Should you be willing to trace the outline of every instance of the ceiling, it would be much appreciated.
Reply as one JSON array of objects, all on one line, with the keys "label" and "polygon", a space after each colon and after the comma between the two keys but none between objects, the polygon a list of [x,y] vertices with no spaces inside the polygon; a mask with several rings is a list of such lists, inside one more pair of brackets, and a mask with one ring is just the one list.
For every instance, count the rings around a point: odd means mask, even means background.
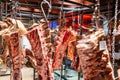
[{"label": "ceiling", "polygon": [[[86,10],[92,8],[90,7],[94,5],[94,3],[86,0],[63,0],[65,1],[61,0],[45,0],[48,1],[50,3],[51,1],[51,6],[52,6],[51,10],[50,15],[55,16],[61,15],[60,14],[60,12],[63,12],[67,14],[69,13],[78,11],[79,8],[79,12],[81,10]],[[34,15],[37,14],[35,15],[40,15],[40,14],[42,15],[43,14],[41,8],[41,2],[44,0],[12,0],[13,1],[18,1],[18,3],[17,10],[21,12],[22,13],[26,14],[26,15],[28,14],[29,16],[29,13]],[[49,8],[49,6],[45,3],[43,4],[43,8],[45,11],[45,13],[47,13]],[[6,0],[1,0],[4,2],[6,2]],[[8,0],[7,3],[9,3],[9,1],[12,1],[10,0]],[[15,4],[14,2],[13,4]]]},{"label": "ceiling", "polygon": [[[95,0],[47,0],[45,1],[51,2],[52,8],[51,7],[51,12],[49,14],[51,15],[48,17],[55,18],[59,18],[61,12],[62,15],[63,11],[67,17],[79,14],[80,12],[84,12],[85,14],[87,13],[91,13],[89,14],[93,13],[96,2]],[[43,14],[43,13],[41,9],[41,2],[44,0],[7,0],[8,3],[12,1],[18,1],[18,6],[16,7],[18,12],[19,12],[23,15],[21,16],[32,17],[38,17],[38,18],[44,15]],[[100,0],[100,8],[101,12],[106,14],[107,15],[111,16],[115,14],[113,13],[115,9],[115,0]],[[46,12],[47,14],[49,7],[47,4],[43,4],[43,9],[45,10],[45,14]],[[6,2],[6,0],[1,0],[4,2]],[[120,4],[120,0],[117,1],[119,1],[119,5]],[[120,5],[119,6],[118,8],[120,8]],[[109,11],[109,15],[108,13]]]}]

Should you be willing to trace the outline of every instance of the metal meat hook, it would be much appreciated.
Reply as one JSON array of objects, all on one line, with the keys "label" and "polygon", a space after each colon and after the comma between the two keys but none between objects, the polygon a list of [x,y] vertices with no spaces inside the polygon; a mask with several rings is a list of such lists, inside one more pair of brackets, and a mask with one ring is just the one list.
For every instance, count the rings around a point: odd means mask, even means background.
[{"label": "metal meat hook", "polygon": [[[51,13],[51,5],[47,0],[43,0],[41,3],[41,9],[45,18],[46,22],[48,22],[47,18],[48,15],[50,11]],[[47,17],[46,15],[45,12],[43,8],[43,4],[47,4],[49,6],[48,11]]]}]

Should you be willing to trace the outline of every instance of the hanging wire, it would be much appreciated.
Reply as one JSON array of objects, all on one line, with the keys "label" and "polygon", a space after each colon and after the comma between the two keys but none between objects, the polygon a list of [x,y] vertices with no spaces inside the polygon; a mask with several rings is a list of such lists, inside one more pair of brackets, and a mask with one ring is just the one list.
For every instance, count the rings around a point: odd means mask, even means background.
[{"label": "hanging wire", "polygon": [[[22,14],[20,9],[18,7],[18,11],[20,19],[21,21],[22,19]],[[19,0],[18,1],[16,9],[19,5]],[[25,0],[25,2],[26,2],[26,1]]]},{"label": "hanging wire", "polygon": [[63,28],[64,26],[64,15],[65,17],[63,9],[64,5],[64,0],[62,0],[61,11],[61,18],[63,18],[62,25]]},{"label": "hanging wire", "polygon": [[72,28],[75,22],[74,11],[72,9]]},{"label": "hanging wire", "polygon": [[18,2],[16,1],[12,1],[12,16],[15,20],[16,18],[17,13],[16,15],[17,12]]},{"label": "hanging wire", "polygon": [[110,18],[110,1],[108,1],[108,21]]},{"label": "hanging wire", "polygon": [[62,0],[62,3],[60,9],[59,16],[60,14],[59,18],[60,24],[59,23],[59,28],[60,30],[62,26],[63,27],[64,22],[62,18],[63,18],[65,13],[63,11],[64,4],[64,0]]},{"label": "hanging wire", "polygon": [[3,4],[4,3],[0,2],[0,13],[1,11],[0,16],[1,17],[0,20],[4,19],[2,18],[3,10]]},{"label": "hanging wire", "polygon": [[80,27],[80,23],[79,22],[80,22],[80,18],[79,14],[80,14],[79,8],[78,7],[78,24]]},{"label": "hanging wire", "polygon": [[7,17],[7,15],[8,13],[7,14],[8,8],[7,9],[8,5],[7,6],[8,2],[6,0],[5,10],[6,8],[5,13],[5,17]]},{"label": "hanging wire", "polygon": [[[114,15],[108,22],[104,23],[105,24],[103,25],[108,24],[113,20],[116,18],[115,17]],[[118,11],[117,14],[118,16],[120,13],[120,11]]]},{"label": "hanging wire", "polygon": [[14,29],[18,28],[18,24],[16,19],[17,15],[17,13],[18,1],[16,0],[14,1],[12,1],[12,18],[15,19],[16,25],[15,27],[14,25]]},{"label": "hanging wire", "polygon": [[62,16],[62,11],[61,13],[62,8],[61,9],[59,14],[61,15],[59,16],[60,22],[59,26],[60,24],[59,28],[60,27],[62,26],[61,22]]},{"label": "hanging wire", "polygon": [[[64,27],[64,19],[65,15],[63,10],[64,4],[64,0],[62,0],[61,11],[60,9],[61,13],[61,18],[64,18],[62,19],[63,21],[61,23],[62,27]],[[63,72],[63,66],[61,66],[60,76],[60,80],[62,80]]]},{"label": "hanging wire", "polygon": [[114,28],[117,32],[117,18],[118,6],[118,0],[116,0],[115,12],[115,28]]},{"label": "hanging wire", "polygon": [[118,0],[116,0],[115,9],[115,19],[114,24],[115,22],[114,26],[113,35],[112,41],[113,39],[112,48],[112,55],[113,61],[112,59],[113,68],[113,72],[116,72],[114,71],[115,59],[115,35],[117,31],[117,18],[118,6]]},{"label": "hanging wire", "polygon": [[66,21],[65,14],[65,10],[63,13],[63,26],[66,26]]}]

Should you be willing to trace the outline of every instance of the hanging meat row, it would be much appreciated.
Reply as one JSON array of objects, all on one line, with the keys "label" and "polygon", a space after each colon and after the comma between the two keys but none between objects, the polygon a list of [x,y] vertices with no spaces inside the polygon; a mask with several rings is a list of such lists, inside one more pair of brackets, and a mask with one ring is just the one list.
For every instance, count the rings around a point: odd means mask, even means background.
[{"label": "hanging meat row", "polygon": [[[38,80],[54,80],[53,73],[53,69],[56,70],[60,69],[62,65],[63,60],[64,56],[65,58],[67,53],[67,59],[68,57],[71,61],[72,59],[72,65],[71,65],[73,69],[79,72],[82,70],[84,77],[85,80],[112,80],[114,79],[113,74],[113,72],[110,61],[109,52],[106,46],[104,50],[100,50],[99,44],[102,39],[104,39],[104,33],[103,29],[99,29],[96,31],[92,33],[87,35],[84,37],[78,38],[78,32],[74,30],[70,27],[69,28],[67,27],[61,28],[56,37],[55,40],[56,45],[53,47],[55,47],[53,63],[52,62],[52,48],[53,46],[51,42],[51,37],[50,30],[48,27],[48,23],[46,23],[43,19],[40,24],[36,24],[29,28],[28,31],[26,30],[21,22],[17,20],[11,19],[7,19],[3,22],[6,23],[7,23],[7,28],[6,26],[4,30],[4,26],[2,24],[1,26],[3,33],[1,32],[2,35],[4,40],[5,45],[3,54],[5,58],[9,53],[12,61],[12,67],[11,80],[20,80],[22,79],[21,75],[22,61],[26,54],[28,54],[34,65],[34,66],[37,70],[38,76]],[[23,50],[21,47],[21,35],[23,35],[27,37],[30,43],[31,47],[32,50],[27,49]],[[32,54],[32,56],[29,55]],[[68,48],[68,53],[67,51]]]}]

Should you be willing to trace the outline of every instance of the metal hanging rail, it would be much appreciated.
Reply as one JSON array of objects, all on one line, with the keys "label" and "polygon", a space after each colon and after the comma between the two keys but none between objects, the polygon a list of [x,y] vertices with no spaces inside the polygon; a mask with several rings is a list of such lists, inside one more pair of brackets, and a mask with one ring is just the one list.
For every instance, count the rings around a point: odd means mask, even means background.
[{"label": "metal hanging rail", "polygon": [[89,6],[79,3],[72,1],[68,0],[64,0],[64,2],[66,2],[77,5],[90,8],[93,8],[93,6]]},{"label": "metal hanging rail", "polygon": [[[39,8],[39,5],[30,4],[26,4],[18,3],[18,5],[24,7],[29,7],[27,6],[31,7],[34,7]],[[77,8],[73,8],[63,7],[63,10],[69,11],[73,10],[74,11],[78,11],[79,9]],[[61,7],[56,6],[52,6],[53,9],[56,9],[61,10]],[[48,9],[48,7],[44,7],[44,9]],[[82,10],[89,9],[90,9],[90,8],[86,8]],[[80,9],[81,10],[81,7]]]},{"label": "metal hanging rail", "polygon": [[75,8],[71,11],[67,11],[66,14],[79,11],[89,10],[90,8],[85,7],[83,8]]},{"label": "metal hanging rail", "polygon": [[[38,13],[42,13],[42,11],[40,9],[40,5],[36,4],[37,5],[30,3],[26,3],[28,4],[22,3],[21,4],[18,0],[17,5],[24,8],[31,8],[31,11],[24,11],[27,9],[23,10],[20,10],[18,6],[17,9],[19,10],[16,10],[20,12],[18,13],[17,11],[17,16],[26,17],[31,17],[31,19],[34,15],[35,18],[41,18],[41,15],[37,15],[35,14],[39,12],[37,11],[38,12],[34,12],[34,9],[32,12],[33,7],[35,9],[37,9],[41,11]],[[87,6],[83,4],[74,2],[72,1],[64,0],[64,2],[66,2],[78,5],[82,6],[82,8],[74,8],[64,7],[66,6],[61,7],[53,5],[52,7],[54,10],[58,10],[58,13],[61,9],[62,8],[65,13],[66,14],[70,14],[68,13],[74,12],[88,10],[92,8],[91,6]],[[51,11],[50,15],[50,18],[53,18],[58,19],[59,14],[53,13]],[[7,4],[8,6],[12,5],[10,0],[8,0],[9,2]],[[43,8],[47,10],[48,8],[48,6],[46,6]],[[8,11],[6,12],[8,12],[7,16],[8,16],[10,12]],[[3,15],[5,15],[4,12]]]},{"label": "metal hanging rail", "polygon": [[[16,13],[16,16],[19,17],[24,17],[33,18],[31,17],[38,18],[42,18],[44,17],[33,13]],[[56,20],[57,16],[53,15],[50,15],[50,17],[54,19],[55,18]],[[7,15],[5,14],[7,13],[2,13],[3,16]],[[10,14],[8,14],[7,17],[10,17]]]}]

